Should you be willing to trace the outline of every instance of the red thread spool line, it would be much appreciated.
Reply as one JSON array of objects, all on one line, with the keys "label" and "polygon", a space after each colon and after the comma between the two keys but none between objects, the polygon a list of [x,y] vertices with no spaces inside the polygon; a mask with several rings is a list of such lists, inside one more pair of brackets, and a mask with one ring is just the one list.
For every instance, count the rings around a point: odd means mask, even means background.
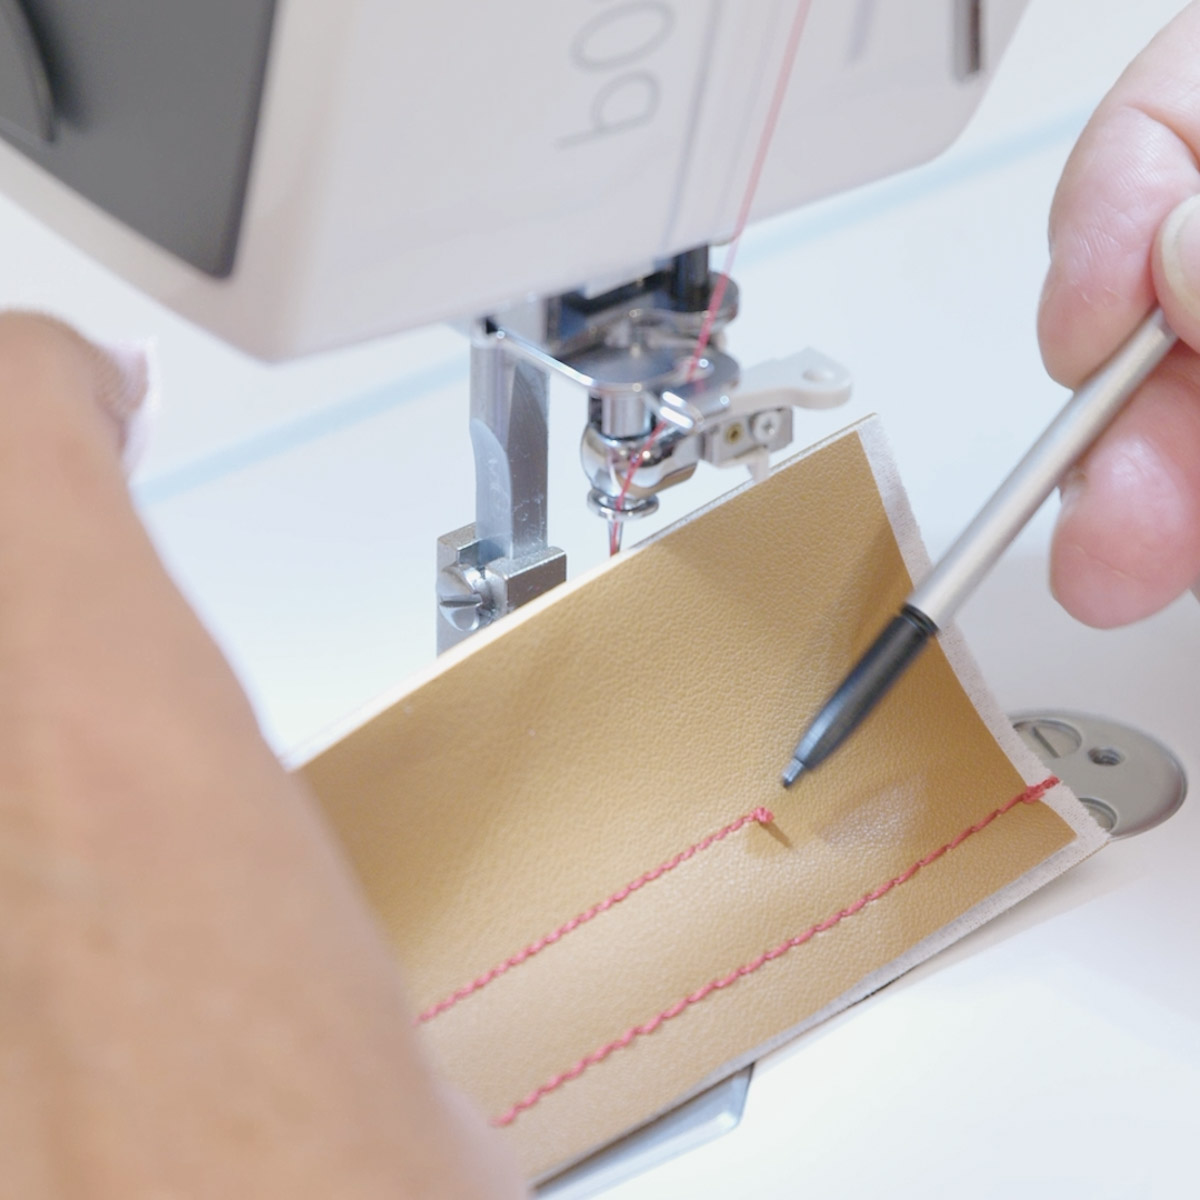
[{"label": "red thread spool line", "polygon": [[[722,268],[711,295],[685,377],[687,383],[694,381],[712,336],[715,320],[726,293],[742,236],[746,227],[784,101],[798,49],[811,5],[811,0],[799,0],[785,47],[780,73],[777,79],[730,241],[727,248]],[[621,512],[635,474],[646,454],[667,427],[660,421],[631,460],[617,498],[616,510]],[[620,550],[621,532],[619,522],[613,522],[610,529],[610,557]]]}]

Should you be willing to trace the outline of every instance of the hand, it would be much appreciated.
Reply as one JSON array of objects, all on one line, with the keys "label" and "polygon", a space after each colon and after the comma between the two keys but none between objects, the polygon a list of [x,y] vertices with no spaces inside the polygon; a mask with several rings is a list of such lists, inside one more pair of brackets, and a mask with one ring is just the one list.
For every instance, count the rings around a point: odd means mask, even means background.
[{"label": "hand", "polygon": [[163,569],[128,499],[118,453],[145,380],[55,321],[0,314],[0,708],[0,1195],[23,1197],[214,1197],[512,1199],[524,1193],[506,1149],[468,1106],[435,1079],[416,1041],[395,961],[314,802],[273,757],[232,674]]},{"label": "hand", "polygon": [[1113,352],[1157,302],[1182,341],[1064,484],[1063,504],[1052,549],[1051,586],[1058,600],[1076,617],[1097,627],[1112,627],[1140,619],[1160,609],[1200,579],[1200,271],[1200,5],[1193,2],[1135,60],[1095,112],[1068,161],[1053,204],[1050,222],[1051,263],[1039,312],[1039,335],[1047,369],[1061,383],[1074,388]]}]

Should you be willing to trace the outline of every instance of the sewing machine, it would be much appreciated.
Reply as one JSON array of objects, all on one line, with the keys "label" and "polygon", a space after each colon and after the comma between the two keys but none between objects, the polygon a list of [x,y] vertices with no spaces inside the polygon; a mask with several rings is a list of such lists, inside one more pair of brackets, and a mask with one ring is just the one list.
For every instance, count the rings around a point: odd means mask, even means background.
[{"label": "sewing machine", "polygon": [[[778,0],[706,5],[624,0],[478,8],[466,29],[456,6],[410,7],[374,0],[339,5],[259,0],[182,7],[127,0],[87,6],[4,0],[9,68],[0,77],[0,129],[17,152],[0,154],[0,186],[133,282],[236,345],[268,358],[291,357],[442,319],[468,320],[472,339],[471,422],[477,481],[476,521],[439,539],[439,644],[441,649],[566,578],[565,554],[547,542],[547,386],[551,372],[572,379],[590,398],[581,450],[590,506],[613,525],[655,511],[659,492],[691,477],[699,461],[766,471],[768,456],[792,442],[792,408],[839,404],[851,391],[847,370],[814,350],[760,370],[751,383],[724,347],[723,331],[738,309],[738,289],[710,272],[708,244],[730,237],[754,173],[752,218],[762,218],[932,157],[956,136],[977,104],[1022,9],[1024,0],[812,3],[762,178],[753,165],[782,75],[793,67],[789,39],[799,6]],[[704,355],[688,364],[716,287],[722,288]]]},{"label": "sewing machine", "polygon": [[[0,188],[144,290],[257,354],[281,359],[445,317],[489,319],[475,330],[476,358],[560,376],[554,303],[523,296],[567,298],[608,315],[598,322],[599,346],[625,327],[621,286],[635,280],[682,345],[704,280],[699,253],[730,233],[791,5],[684,5],[593,2],[545,6],[536,37],[510,39],[512,5],[470,17],[481,31],[476,54],[458,58],[461,12],[403,5],[279,5],[272,33],[265,9],[249,3],[191,6],[218,31],[234,29],[245,81],[260,74],[268,39],[273,54],[251,153],[244,137],[221,160],[244,196],[216,187],[217,150],[168,127],[166,103],[154,111],[161,140],[146,142],[154,188],[123,161],[107,174],[128,207],[44,172],[88,113],[80,95],[59,95],[47,4],[23,3],[48,86],[32,81],[16,130],[9,108]],[[758,1071],[738,1130],[626,1185],[623,1194],[1012,1194],[986,1180],[1056,1180],[1057,1194],[1166,1194],[1170,1173],[1189,1169],[1186,1115],[1200,1097],[1193,949],[1184,931],[1145,934],[1198,903],[1188,806],[1164,831],[1115,845],[1098,860]],[[152,329],[195,369],[167,379],[176,413],[140,498],[169,558],[256,692],[278,744],[300,739],[429,654],[396,630],[428,627],[429,546],[458,508],[469,461],[454,400],[466,383],[446,362],[462,353],[443,334],[427,333],[334,357],[336,384],[317,383],[321,362],[269,371],[231,357],[6,210],[6,296],[62,310],[88,329]],[[1118,68],[1162,20],[1143,12],[1135,33],[1113,34],[1105,75],[1087,64],[1104,26],[1135,28],[1128,6],[1078,8],[1029,39],[1007,105],[1027,92],[1053,117],[1031,131],[994,115],[943,174],[922,174],[775,222],[746,246],[743,306],[755,310],[740,338],[747,364],[786,355],[809,338],[854,370],[862,404],[882,409],[935,553],[1032,437],[1057,399],[1040,373],[1029,327],[1049,187],[1081,119],[1048,84],[1045,46],[1081,46],[1069,82],[1079,105],[1095,100]],[[1013,27],[1020,5],[817,1],[754,216],[782,211],[935,154],[967,120]],[[1192,664],[1200,649],[1194,613],[1178,607],[1159,621],[1108,638],[1070,625],[1041,590],[1047,523],[1032,528],[962,620],[987,676],[1011,710],[1051,704],[1102,710],[1153,730],[1198,768],[1194,729],[1200,727]],[[322,443],[290,410],[330,402],[408,372],[429,380],[392,409],[364,404],[350,414],[383,413],[394,439],[346,423],[322,458]],[[560,446],[551,434],[550,487],[576,564],[601,553],[603,527],[582,506],[594,479],[572,464],[577,426]],[[644,440],[646,405],[611,399],[584,416],[589,435]],[[929,433],[1004,407],[1004,430],[940,439]],[[1103,1131],[1104,1160],[1060,1168],[1063,1141],[1092,1142]],[[419,80],[417,117],[394,122],[396,77]],[[415,494],[438,512],[408,515],[405,545],[388,552],[396,515]],[[812,441],[860,412],[805,414],[800,436]],[[675,505],[678,512],[730,482],[697,474]],[[292,467],[265,445],[273,421],[302,449]],[[587,137],[538,160],[537,133]],[[162,223],[220,212],[217,229],[182,231]],[[462,80],[488,79],[486,104],[464,105]],[[989,1130],[1019,1128],[1029,1141],[1000,1151]],[[280,577],[261,582],[248,564],[269,551]],[[11,103],[12,59],[0,59],[0,103]],[[469,626],[473,601],[442,587]],[[737,1109],[728,1094],[716,1106],[718,1127]],[[296,687],[294,649],[302,645],[305,688]],[[318,531],[291,532],[296,511]],[[649,476],[637,481],[652,499],[660,490]]]}]

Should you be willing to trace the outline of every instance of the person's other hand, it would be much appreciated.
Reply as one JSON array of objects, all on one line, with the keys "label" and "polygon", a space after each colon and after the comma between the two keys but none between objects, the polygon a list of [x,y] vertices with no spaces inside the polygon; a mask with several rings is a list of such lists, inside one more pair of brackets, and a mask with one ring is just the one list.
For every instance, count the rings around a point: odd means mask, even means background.
[{"label": "person's other hand", "polygon": [[394,956],[315,801],[270,752],[234,676],[166,573],[130,502],[118,456],[146,383],[145,363],[118,361],[54,320],[0,312],[0,708],[0,1196],[31,1200],[83,1196],[100,1200],[152,1197],[374,1200],[513,1200],[525,1194],[507,1146],[434,1074],[416,1037]]},{"label": "person's other hand", "polygon": [[1200,269],[1200,3],[1192,3],[1134,61],[1095,112],[1068,161],[1053,204],[1050,222],[1051,263],[1039,312],[1039,336],[1047,369],[1061,383],[1074,388],[1105,360],[1158,302],[1182,341],[1066,482],[1052,553],[1050,586],[1067,611],[1090,625],[1110,627],[1138,620],[1160,609],[1200,578]]}]

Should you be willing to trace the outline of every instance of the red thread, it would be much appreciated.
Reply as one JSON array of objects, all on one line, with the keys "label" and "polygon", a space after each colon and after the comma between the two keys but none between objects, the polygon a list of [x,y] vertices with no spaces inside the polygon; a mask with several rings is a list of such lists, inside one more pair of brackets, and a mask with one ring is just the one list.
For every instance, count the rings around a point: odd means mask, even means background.
[{"label": "red thread", "polygon": [[427,1022],[483,988],[513,968],[520,965],[600,914],[610,909],[647,885],[751,823],[766,825],[774,820],[773,813],[761,806],[680,852],[670,859],[638,877],[614,893],[535,941],[480,976],[424,1010],[416,1018],[417,1023]]},{"label": "red thread", "polygon": [[[685,376],[686,383],[694,381],[713,333],[716,318],[728,287],[742,236],[745,230],[783,104],[798,48],[811,5],[811,0],[799,0],[784,50],[782,64],[759,140],[724,261],[711,295]],[[618,512],[622,511],[634,477],[648,451],[667,428],[665,423],[659,422],[632,458],[618,494],[615,507]],[[620,551],[621,530],[619,521],[611,521],[609,531],[610,557]]]},{"label": "red thread", "polygon": [[961,832],[948,842],[927,854],[899,875],[893,877],[839,911],[743,964],[728,974],[708,982],[643,1023],[631,1027],[615,1039],[599,1047],[559,1074],[552,1077],[491,1122],[495,1127],[510,1125],[520,1113],[532,1107],[541,1099],[640,1037],[651,1034],[664,1023],[675,1018],[716,991],[726,988],[840,923],[911,879],[924,867],[927,867],[1021,803],[1032,804],[1060,782],[1057,778],[1051,777],[1038,784],[1033,785]]},{"label": "red thread", "polygon": [[[657,440],[668,428],[665,422],[659,420],[638,450],[632,457],[618,493],[615,507],[617,512],[623,511],[625,501],[637,471],[643,464],[646,456]],[[609,545],[610,557],[618,553],[621,546],[621,526],[619,521],[612,520],[609,527]]]},{"label": "red thread", "polygon": [[783,104],[798,48],[811,5],[811,0],[799,0],[784,50],[782,65],[758,144],[739,212],[723,265],[709,303],[686,376],[688,383],[693,380],[712,334],[714,323],[730,279],[742,235],[745,230]]}]

